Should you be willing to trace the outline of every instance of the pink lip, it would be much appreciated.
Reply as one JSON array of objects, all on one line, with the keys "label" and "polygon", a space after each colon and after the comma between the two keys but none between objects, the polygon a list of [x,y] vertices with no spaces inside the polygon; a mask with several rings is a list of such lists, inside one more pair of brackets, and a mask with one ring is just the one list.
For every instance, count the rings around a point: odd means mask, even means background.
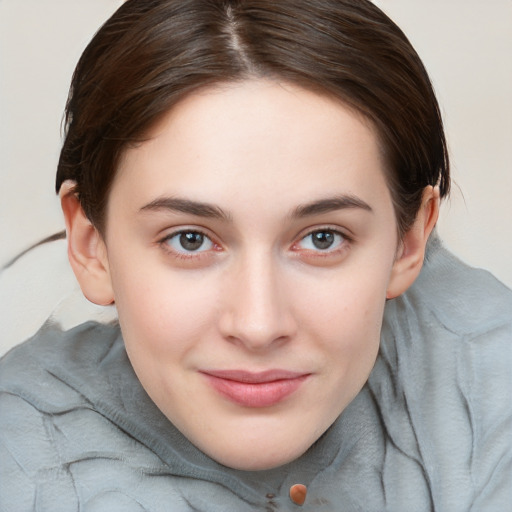
[{"label": "pink lip", "polygon": [[208,370],[202,372],[206,377],[213,388],[223,396],[240,405],[247,407],[268,407],[277,404],[296,391],[310,374],[300,373],[283,370],[272,370],[254,373],[241,370]]}]

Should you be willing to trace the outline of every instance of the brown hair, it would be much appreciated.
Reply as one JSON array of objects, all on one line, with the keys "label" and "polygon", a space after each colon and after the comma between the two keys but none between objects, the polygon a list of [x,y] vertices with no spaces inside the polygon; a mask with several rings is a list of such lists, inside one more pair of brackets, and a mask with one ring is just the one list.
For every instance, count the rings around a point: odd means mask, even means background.
[{"label": "brown hair", "polygon": [[440,111],[428,76],[418,56],[401,30],[381,11],[368,0],[128,0],[100,29],[85,50],[74,73],[66,111],[66,135],[58,166],[56,185],[58,191],[64,179],[76,181],[76,191],[86,214],[101,232],[104,227],[105,206],[121,153],[127,145],[142,140],[149,128],[178,101],[192,91],[215,83],[261,77],[287,81],[336,97],[369,118],[376,128],[385,154],[387,179],[393,200],[400,235],[410,227],[419,208],[424,187],[439,184],[442,197],[449,191],[449,162]]}]

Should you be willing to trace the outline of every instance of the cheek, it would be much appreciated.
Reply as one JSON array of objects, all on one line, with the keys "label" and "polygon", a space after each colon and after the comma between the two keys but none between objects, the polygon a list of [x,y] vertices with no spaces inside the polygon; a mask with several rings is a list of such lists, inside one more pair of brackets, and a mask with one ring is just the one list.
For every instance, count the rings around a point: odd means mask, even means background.
[{"label": "cheek", "polygon": [[153,272],[149,269],[129,272],[126,268],[118,268],[118,272],[113,277],[113,284],[120,323],[127,346],[133,353],[135,345],[144,352],[144,357],[159,357],[170,350],[175,353],[186,352],[188,348],[211,324],[216,313],[215,306],[218,301],[216,295],[216,287],[203,276],[182,275],[160,269]]},{"label": "cheek", "polygon": [[301,297],[307,295],[307,300],[302,303],[305,318],[309,317],[322,328],[336,331],[342,335],[350,333],[357,338],[364,332],[376,332],[381,326],[391,265],[381,271],[369,269],[347,268],[330,276],[320,285],[311,283],[308,294],[296,294]]},{"label": "cheek", "polygon": [[354,385],[354,389],[364,384],[373,366],[378,351],[384,310],[386,289],[391,265],[377,269],[362,272],[352,268],[339,273],[335,279],[331,279],[323,291],[310,295],[310,299],[302,305],[302,319],[312,339],[316,339],[320,349],[329,356],[333,374],[337,374],[342,381],[340,385]]}]

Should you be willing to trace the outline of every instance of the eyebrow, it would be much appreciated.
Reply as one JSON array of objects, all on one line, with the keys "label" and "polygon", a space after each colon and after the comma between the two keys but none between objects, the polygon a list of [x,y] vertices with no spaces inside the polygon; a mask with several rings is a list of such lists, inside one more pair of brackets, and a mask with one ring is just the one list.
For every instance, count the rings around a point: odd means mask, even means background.
[{"label": "eyebrow", "polygon": [[231,221],[230,215],[225,212],[220,208],[212,204],[185,199],[169,197],[162,197],[154,200],[140,208],[140,211],[157,211],[166,210],[194,215],[200,217],[218,219],[226,221]]},{"label": "eyebrow", "polygon": [[[219,207],[215,205],[208,203],[179,198],[169,197],[162,197],[154,200],[140,208],[140,211],[155,211],[166,210],[194,215],[200,217],[217,219],[227,221],[233,220],[230,215]],[[349,209],[361,209],[373,213],[371,206],[361,199],[355,196],[349,195],[342,195],[323,199],[297,206],[292,212],[292,217],[299,218],[323,214],[338,210]]]},{"label": "eyebrow", "polygon": [[302,205],[300,205],[292,211],[292,216],[300,218],[310,216],[318,215],[344,209],[361,209],[373,213],[373,210],[370,205],[358,197],[350,195],[341,195],[323,199]]}]

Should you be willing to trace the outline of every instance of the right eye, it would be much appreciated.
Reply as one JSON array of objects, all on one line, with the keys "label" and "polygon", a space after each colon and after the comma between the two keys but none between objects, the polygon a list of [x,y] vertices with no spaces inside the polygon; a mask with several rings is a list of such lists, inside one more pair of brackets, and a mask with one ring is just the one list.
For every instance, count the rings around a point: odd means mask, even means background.
[{"label": "right eye", "polygon": [[179,254],[186,255],[196,253],[201,253],[214,249],[214,244],[210,238],[202,232],[193,230],[182,230],[166,237],[160,242],[165,245],[174,252]]}]

